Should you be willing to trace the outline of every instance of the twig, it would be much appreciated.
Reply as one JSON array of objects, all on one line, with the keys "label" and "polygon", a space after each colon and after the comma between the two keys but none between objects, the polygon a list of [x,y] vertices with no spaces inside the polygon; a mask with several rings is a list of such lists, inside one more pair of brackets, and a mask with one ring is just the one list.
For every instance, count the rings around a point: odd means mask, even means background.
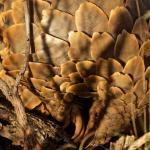
[{"label": "twig", "polygon": [[136,0],[136,5],[138,16],[139,18],[141,15],[140,8],[139,3],[139,2],[140,1]]},{"label": "twig", "polygon": [[28,126],[27,119],[24,107],[23,106],[22,100],[20,98],[18,93],[18,88],[20,84],[20,82],[24,74],[27,67],[29,57],[30,47],[31,49],[30,42],[30,22],[29,11],[28,6],[29,8],[29,4],[28,0],[24,2],[25,16],[26,20],[25,18],[26,25],[27,39],[27,48],[26,48],[24,64],[18,75],[16,79],[16,81],[13,91],[12,96],[13,94],[13,102],[12,106],[13,105],[16,112],[17,118],[17,119],[19,123],[22,128],[22,129],[26,130],[27,126]]},{"label": "twig", "polygon": [[131,107],[131,119],[133,127],[133,130],[136,137],[138,136],[137,131],[137,129],[135,119],[135,105],[132,100]]},{"label": "twig", "polygon": [[[14,87],[13,94],[17,95],[17,96],[19,100],[18,89],[18,88],[20,84],[20,82],[25,72],[28,65],[30,50],[31,52],[31,30],[30,13],[30,8],[28,7],[30,7],[29,3],[30,5],[30,0],[25,0],[24,3],[25,19],[26,35],[26,40],[27,44],[25,53],[25,57],[24,64],[22,68],[19,73],[18,77],[16,79],[16,83]],[[19,113],[22,113],[22,118],[19,119],[25,119],[21,121],[25,124],[20,124],[23,126],[21,126],[24,130],[24,138],[25,136],[24,145],[24,150],[29,150],[33,149],[37,150],[41,150],[41,148],[40,144],[39,144],[35,133],[35,136],[33,131],[28,124],[24,108],[23,107],[23,103],[22,106],[22,112]],[[16,105],[20,105],[21,108],[21,101],[17,101],[16,99]]]},{"label": "twig", "polygon": [[30,22],[29,5],[29,0],[27,0],[24,2],[25,18],[26,31],[27,41],[27,47],[25,52],[25,56],[24,65],[20,71],[16,79],[16,83],[13,90],[9,89],[9,88],[6,83],[1,80],[0,83],[0,89],[1,89],[3,93],[11,103],[13,105],[16,115],[17,120],[21,128],[24,133],[24,150],[41,149],[39,144],[38,144],[37,140],[32,131],[32,130],[28,124],[27,117],[25,112],[25,108],[24,107],[21,99],[18,93],[18,88],[20,84],[20,82],[23,76],[28,65],[29,55],[31,49],[30,38],[31,32],[30,34],[31,29],[30,26],[31,26]]},{"label": "twig", "polygon": [[27,120],[24,108],[22,104],[22,102],[20,98],[20,96],[19,98],[16,94],[16,96],[12,93],[11,89],[9,89],[8,85],[2,80],[0,78],[0,89],[5,96],[6,96],[7,100],[9,100],[13,107],[14,107],[17,119],[19,124],[20,124],[21,128],[25,128],[27,124]]},{"label": "twig", "polygon": [[25,54],[24,64],[19,73],[16,79],[16,81],[13,91],[13,93],[17,94],[18,92],[18,87],[23,76],[25,72],[28,65],[29,56],[31,48],[31,45],[30,40],[31,42],[30,38],[31,40],[30,35],[31,37],[30,29],[30,25],[31,27],[30,22],[29,7],[29,1],[27,0],[25,1],[24,2],[24,7],[25,15],[25,19],[26,35],[26,40],[27,44]]},{"label": "twig", "polygon": [[150,132],[147,133],[143,135],[143,136],[139,138],[130,146],[128,150],[135,150],[139,148],[144,144],[149,141],[150,141]]}]

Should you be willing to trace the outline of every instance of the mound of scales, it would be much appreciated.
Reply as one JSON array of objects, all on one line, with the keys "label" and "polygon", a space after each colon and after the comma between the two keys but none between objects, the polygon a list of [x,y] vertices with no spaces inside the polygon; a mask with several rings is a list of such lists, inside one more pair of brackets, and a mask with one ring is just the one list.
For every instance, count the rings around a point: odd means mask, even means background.
[{"label": "mound of scales", "polygon": [[[74,134],[71,138],[76,142],[80,142],[88,134],[94,131],[94,137],[91,141],[92,145],[96,145],[103,144],[109,141],[111,137],[120,133],[130,126],[132,115],[136,117],[141,114],[143,107],[149,103],[150,91],[150,38],[148,19],[143,18],[142,15],[147,10],[150,4],[142,1],[138,8],[136,1],[132,0],[113,0],[110,4],[110,0],[33,0],[31,17],[32,27],[32,36],[33,46],[26,71],[19,87],[19,94],[25,107],[31,110],[36,109],[47,115],[50,115],[58,121],[63,122],[66,128],[72,122],[75,126]],[[26,34],[24,9],[22,0],[9,0],[1,2],[0,27],[1,42],[0,46],[1,66],[0,77],[10,88],[14,87],[16,77],[24,64],[26,49]],[[91,105],[87,107],[88,101]],[[83,112],[86,112],[86,118]]]}]

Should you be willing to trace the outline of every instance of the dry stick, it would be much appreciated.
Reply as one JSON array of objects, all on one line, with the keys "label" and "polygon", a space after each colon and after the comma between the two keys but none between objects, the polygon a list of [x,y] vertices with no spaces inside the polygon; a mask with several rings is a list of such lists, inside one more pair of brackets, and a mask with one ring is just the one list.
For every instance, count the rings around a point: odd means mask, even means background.
[{"label": "dry stick", "polygon": [[[24,63],[24,65],[20,71],[16,79],[16,81],[13,91],[13,101],[14,101],[13,105],[16,112],[17,119],[22,129],[25,131],[28,125],[27,120],[27,119],[24,107],[22,101],[19,96],[18,92],[18,88],[20,84],[20,82],[23,76],[27,66],[28,57],[28,53],[27,51],[26,53]],[[27,46],[27,50],[28,52],[28,47]]]},{"label": "dry stick", "polygon": [[133,130],[136,137],[138,137],[136,125],[135,118],[135,105],[132,100],[131,107],[131,119],[133,126]]},{"label": "dry stick", "polygon": [[30,50],[31,52],[31,31],[30,26],[31,28],[30,17],[29,6],[30,0],[25,0],[24,3],[25,20],[26,34],[26,40],[27,44],[25,54],[24,64],[19,73],[16,79],[16,83],[14,87],[13,93],[17,94],[18,92],[18,88],[20,84],[22,78],[25,72],[28,65]]},{"label": "dry stick", "polygon": [[[5,96],[7,100],[11,103],[14,108],[14,109],[16,116],[17,121],[19,124],[20,128],[23,132],[24,134],[25,132],[24,137],[25,140],[26,137],[26,130],[30,131],[29,130],[27,123],[27,119],[26,114],[24,108],[22,104],[22,102],[19,96],[15,95],[14,94],[12,91],[4,81],[0,79],[0,89]],[[24,146],[24,150],[30,150],[32,149],[27,147],[32,147],[29,145],[31,145],[28,141],[24,140],[25,148]]]},{"label": "dry stick", "polygon": [[136,0],[136,5],[138,16],[139,18],[141,15],[140,8],[139,3],[139,2],[140,1]]},{"label": "dry stick", "polygon": [[30,34],[31,36],[30,31],[30,21],[29,10],[28,6],[29,2],[27,2],[28,0],[24,2],[25,19],[26,32],[26,35],[27,39],[26,37],[27,44],[25,54],[24,64],[19,73],[16,79],[16,83],[13,90],[13,93],[17,94],[18,92],[18,88],[20,84],[22,78],[25,72],[28,65],[29,56],[31,47],[30,40]]},{"label": "dry stick", "polygon": [[11,90],[8,86],[4,81],[0,79],[0,89],[5,96],[6,96],[7,100],[9,100],[13,106],[14,107],[18,122],[23,129],[27,124],[27,119],[24,108],[22,104],[22,103],[21,99],[17,96],[14,95]]},{"label": "dry stick", "polygon": [[[25,0],[27,1],[24,1],[25,19],[26,33],[27,41],[27,45],[25,53],[25,57],[24,64],[18,75],[16,79],[16,83],[13,90],[13,105],[16,112],[17,119],[20,125],[24,132],[24,139],[25,137],[24,144],[24,149],[28,150],[35,149],[41,149],[39,144],[37,143],[32,131],[28,124],[27,118],[24,107],[22,101],[19,96],[18,92],[18,88],[20,84],[20,82],[25,72],[28,65],[29,56],[31,48],[30,37],[31,33],[30,35],[30,22],[29,5],[29,0]],[[34,147],[34,144],[36,148],[32,148]],[[37,145],[38,147],[38,148],[36,147]]]},{"label": "dry stick", "polygon": [[25,20],[26,24],[27,40],[27,46],[25,56],[24,64],[18,75],[16,79],[16,81],[13,91],[14,104],[13,105],[15,109],[17,117],[17,119],[23,129],[27,127],[28,126],[27,119],[24,107],[22,101],[19,96],[18,88],[20,84],[20,82],[26,70],[28,62],[30,49],[30,28],[29,30],[30,24],[29,17],[28,6],[28,2],[25,1],[24,3],[25,11],[25,18],[26,18]]},{"label": "dry stick", "polygon": [[135,150],[139,148],[144,144],[149,141],[150,141],[150,132],[149,132],[145,134],[134,142],[129,148],[128,150]]},{"label": "dry stick", "polygon": [[[131,122],[132,120],[133,129],[135,136],[138,137],[136,125],[135,116],[135,106],[132,100],[131,107]],[[138,0],[135,0],[136,4],[137,11],[138,13],[138,17],[140,17],[140,13],[139,4]]]}]

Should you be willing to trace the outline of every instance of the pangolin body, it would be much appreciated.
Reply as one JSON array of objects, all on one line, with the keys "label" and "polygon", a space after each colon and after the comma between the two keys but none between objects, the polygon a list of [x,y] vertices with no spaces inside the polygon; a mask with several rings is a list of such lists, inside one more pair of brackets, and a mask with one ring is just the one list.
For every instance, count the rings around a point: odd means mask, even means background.
[{"label": "pangolin body", "polygon": [[[144,1],[140,1],[139,9],[136,4],[136,0],[115,0],[111,2],[108,0],[31,0],[32,11],[31,15],[33,48],[29,58],[28,67],[25,72],[24,76],[19,87],[19,94],[24,104],[27,109],[36,109],[41,111],[42,113],[49,114],[57,120],[65,122],[71,118],[76,127],[74,137],[75,141],[79,141],[91,131],[95,131],[94,138],[92,144],[103,144],[109,141],[111,137],[124,131],[130,124],[133,114],[136,118],[140,114],[143,107],[148,104],[150,93],[150,58],[149,23],[142,16],[150,6],[148,2]],[[23,66],[25,58],[25,54],[27,46],[25,25],[24,0],[13,0],[7,1],[5,0],[0,2],[0,35],[2,40],[0,45],[1,65],[0,79],[6,82],[9,87],[14,87],[16,77]],[[85,109],[85,100],[92,99],[92,105],[87,111],[89,119],[87,124],[83,123],[85,118],[78,112]],[[77,104],[79,100],[82,105]],[[71,113],[70,117],[67,116]]]}]

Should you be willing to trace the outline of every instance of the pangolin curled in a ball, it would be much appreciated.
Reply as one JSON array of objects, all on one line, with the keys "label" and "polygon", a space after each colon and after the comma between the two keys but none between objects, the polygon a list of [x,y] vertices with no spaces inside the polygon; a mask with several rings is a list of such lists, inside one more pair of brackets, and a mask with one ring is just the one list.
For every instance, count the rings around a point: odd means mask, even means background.
[{"label": "pangolin curled in a ball", "polygon": [[[150,95],[150,38],[148,19],[146,21],[142,16],[150,6],[147,1],[139,1],[140,7],[136,6],[136,0],[113,0],[111,3],[110,0],[32,0],[32,11],[31,15],[33,48],[29,58],[28,67],[26,71],[19,87],[19,94],[26,108],[31,110],[36,109],[46,114],[51,116],[58,121],[63,122],[66,128],[72,122],[75,126],[74,134],[71,138],[76,142],[80,142],[89,133],[94,131],[94,139],[90,142],[94,145],[104,144],[109,141],[111,137],[124,131],[130,125],[131,121],[132,115],[136,117],[140,114],[143,107],[148,104]],[[0,33],[1,39],[0,48],[1,64],[0,79],[6,82],[9,87],[14,87],[16,77],[24,63],[26,48],[26,32],[25,25],[24,4],[24,0],[1,0],[0,5]]]}]

